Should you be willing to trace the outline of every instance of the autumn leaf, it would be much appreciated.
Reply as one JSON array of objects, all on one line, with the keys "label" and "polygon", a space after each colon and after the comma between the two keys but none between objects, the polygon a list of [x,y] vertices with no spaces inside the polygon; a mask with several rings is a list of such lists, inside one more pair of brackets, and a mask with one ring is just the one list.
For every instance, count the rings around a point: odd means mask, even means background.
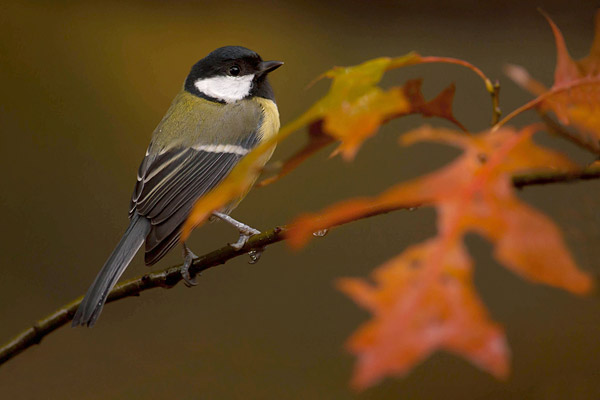
[{"label": "autumn leaf", "polygon": [[[452,115],[452,102],[455,90],[453,84],[430,102],[425,101],[420,89],[422,81],[418,80],[407,81],[405,86],[390,89],[386,91],[378,88],[373,88],[363,93],[354,100],[352,96],[344,99],[346,95],[350,96],[350,93],[336,93],[335,107],[328,103],[332,100],[328,98],[324,101],[329,111],[323,115],[322,131],[340,141],[339,147],[335,150],[334,154],[341,153],[345,159],[349,160],[353,159],[360,146],[366,139],[374,134],[381,124],[391,119],[410,114],[419,113],[427,117],[438,116],[449,120],[466,130]],[[341,73],[344,78],[356,79],[352,77],[348,78],[345,72],[335,72],[334,77]]]},{"label": "autumn leaf", "polygon": [[573,125],[579,132],[583,140],[589,148],[596,152],[600,152],[600,10],[596,13],[595,36],[588,56],[577,61],[573,60],[568,51],[563,35],[553,21],[545,13],[543,14],[552,28],[556,43],[557,55],[554,83],[551,89],[546,89],[544,85],[533,78],[529,74],[522,66],[510,65],[505,69],[506,74],[518,84],[539,97],[509,114],[499,125],[503,124],[524,111],[536,107],[542,111],[552,111],[563,125]]},{"label": "autumn leaf", "polygon": [[[415,365],[437,350],[442,349],[465,356],[473,363],[501,378],[507,377],[509,369],[509,351],[502,329],[490,319],[485,308],[476,294],[472,283],[472,262],[462,244],[452,245],[448,252],[440,240],[434,239],[408,249],[399,256],[378,268],[373,275],[375,287],[360,279],[343,279],[338,282],[339,288],[372,313],[373,319],[361,327],[348,342],[348,347],[358,358],[352,384],[360,390],[375,383],[384,376],[389,374],[404,375]],[[442,271],[434,280],[429,269],[432,263],[438,265]]]},{"label": "autumn leaf", "polygon": [[420,141],[435,141],[461,147],[464,153],[452,163],[433,173],[396,186],[376,197],[351,200],[335,205],[319,213],[301,217],[291,225],[288,242],[294,247],[304,246],[314,232],[354,219],[384,211],[417,206],[431,206],[436,208],[438,233],[434,238],[406,250],[393,260],[376,270],[373,275],[374,284],[358,279],[342,280],[339,286],[355,300],[373,313],[373,319],[357,332],[349,343],[350,350],[358,356],[354,382],[360,388],[371,385],[386,375],[404,373],[435,350],[445,350],[459,354],[498,377],[504,377],[508,372],[508,353],[501,330],[491,321],[473,290],[471,278],[471,262],[464,248],[464,236],[471,232],[483,236],[493,244],[495,258],[512,271],[530,280],[562,288],[578,294],[588,293],[592,285],[591,277],[577,269],[557,227],[544,215],[519,200],[512,187],[512,176],[526,172],[548,170],[566,172],[574,171],[578,168],[561,154],[538,146],[530,139],[538,127],[530,126],[520,131],[504,128],[470,136],[452,130],[423,127],[402,136],[402,144],[410,144]]},{"label": "autumn leaf", "polygon": [[263,187],[274,183],[290,173],[309,157],[323,148],[334,142],[334,138],[324,133],[322,127],[322,121],[316,121],[309,126],[307,137],[308,137],[307,144],[282,163],[275,175],[266,178],[257,184],[258,187]]},{"label": "autumn leaf", "polygon": [[[450,86],[429,102],[425,101],[420,91],[421,81],[409,81],[404,87],[393,87],[386,90],[377,86],[386,71],[397,68],[424,63],[448,63],[467,67],[483,79],[488,90],[493,86],[487,77],[478,69],[465,61],[440,57],[423,57],[415,53],[410,53],[404,56],[394,58],[386,57],[377,58],[352,67],[336,67],[324,73],[321,77],[331,79],[331,85],[327,94],[302,115],[284,126],[275,137],[263,143],[246,156],[234,169],[225,180],[210,192],[198,200],[184,225],[181,240],[185,241],[193,228],[204,222],[212,213],[245,194],[254,181],[256,174],[256,162],[277,143],[301,128],[309,125],[321,130],[313,134],[307,146],[289,160],[282,169],[281,174],[289,173],[292,169],[316,151],[335,139],[340,143],[334,153],[340,153],[347,161],[352,159],[364,141],[376,133],[380,125],[393,118],[414,113],[419,113],[427,117],[434,116],[445,118],[462,127],[452,115],[452,101],[455,87]],[[277,180],[277,176],[266,182]]]},{"label": "autumn leaf", "polygon": [[386,93],[375,91],[361,99],[361,105],[354,105],[342,106],[311,125],[308,134],[309,140],[305,147],[300,150],[286,161],[277,175],[264,180],[259,185],[263,186],[273,183],[289,173],[300,163],[320,149],[328,145],[337,139],[342,143],[338,147],[331,155],[344,154],[346,159],[353,158],[361,143],[368,137],[374,134],[381,124],[398,117],[414,114],[419,114],[425,117],[439,117],[449,121],[466,131],[465,127],[452,115],[452,104],[455,92],[455,85],[451,85],[438,94],[433,100],[426,101],[421,91],[422,79],[408,80],[402,87],[389,89]]}]

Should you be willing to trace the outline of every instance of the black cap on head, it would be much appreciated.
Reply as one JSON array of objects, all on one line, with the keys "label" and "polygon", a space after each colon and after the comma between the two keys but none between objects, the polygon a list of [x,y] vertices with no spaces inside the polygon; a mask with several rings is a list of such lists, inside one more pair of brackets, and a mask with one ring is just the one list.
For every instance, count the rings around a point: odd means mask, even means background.
[{"label": "black cap on head", "polygon": [[217,77],[240,77],[253,75],[252,87],[247,97],[256,96],[274,100],[273,92],[266,78],[267,74],[282,65],[282,62],[274,61],[263,61],[259,54],[249,49],[239,46],[225,46],[215,50],[199,61],[193,66],[185,82],[185,89],[189,92],[209,100],[223,102],[219,99],[208,96],[204,93],[199,91],[195,84],[199,80]]},{"label": "black cap on head", "polygon": [[197,62],[192,68],[190,75],[194,75],[197,78],[208,78],[214,76],[221,75],[225,76],[230,75],[230,67],[237,65],[240,69],[239,76],[255,73],[257,65],[262,62],[262,58],[255,52],[246,48],[238,46],[225,46],[217,49],[210,53],[204,58]]}]

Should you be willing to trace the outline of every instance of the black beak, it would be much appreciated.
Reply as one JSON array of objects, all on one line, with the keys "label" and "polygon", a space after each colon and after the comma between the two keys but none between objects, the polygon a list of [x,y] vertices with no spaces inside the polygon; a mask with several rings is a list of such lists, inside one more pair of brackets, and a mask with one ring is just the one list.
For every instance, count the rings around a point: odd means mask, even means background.
[{"label": "black beak", "polygon": [[283,65],[284,63],[280,61],[263,61],[258,64],[258,70],[259,70],[261,74],[265,74],[271,72],[276,69]]}]

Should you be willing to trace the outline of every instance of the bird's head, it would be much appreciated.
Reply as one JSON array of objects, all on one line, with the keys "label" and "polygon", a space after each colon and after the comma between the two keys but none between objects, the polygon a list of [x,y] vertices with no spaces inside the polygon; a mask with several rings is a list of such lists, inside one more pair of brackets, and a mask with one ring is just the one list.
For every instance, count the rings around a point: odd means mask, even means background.
[{"label": "bird's head", "polygon": [[256,96],[274,100],[273,92],[267,80],[267,74],[281,66],[284,62],[276,61],[264,61],[256,52],[240,46],[226,46],[215,50],[199,61],[193,66],[185,82],[185,90],[193,94],[215,102],[229,103]]}]

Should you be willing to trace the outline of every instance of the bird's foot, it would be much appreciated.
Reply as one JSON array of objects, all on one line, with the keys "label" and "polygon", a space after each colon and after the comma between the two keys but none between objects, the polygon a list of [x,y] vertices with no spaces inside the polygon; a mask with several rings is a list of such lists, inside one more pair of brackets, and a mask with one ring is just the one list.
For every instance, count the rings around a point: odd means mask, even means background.
[{"label": "bird's foot", "polygon": [[[230,224],[236,228],[239,233],[239,237],[236,243],[230,243],[230,246],[234,249],[238,251],[242,249],[247,243],[250,237],[261,233],[260,231],[245,224],[239,221],[238,221],[226,214],[218,212],[213,212],[213,216],[214,216]],[[248,252],[250,259],[249,264],[255,264],[260,258],[264,249],[255,249]]]},{"label": "bird's foot", "polygon": [[255,229],[251,228],[249,228],[254,230],[250,231],[243,231],[245,232],[240,231],[239,237],[237,242],[235,243],[230,243],[230,246],[236,250],[241,250],[247,243],[250,237],[257,234],[260,234],[261,232]]},{"label": "bird's foot", "polygon": [[195,260],[200,258],[194,254],[184,243],[183,245],[184,264],[181,269],[181,273],[184,283],[188,287],[190,287],[198,285],[198,282],[196,281],[195,274],[192,276],[189,271],[190,268]]},{"label": "bird's foot", "polygon": [[239,221],[238,221],[226,214],[218,212],[213,212],[213,215],[235,227],[238,231],[240,235],[237,242],[229,245],[236,250],[241,250],[246,244],[249,238],[254,235],[262,233],[260,231],[249,226]]}]

